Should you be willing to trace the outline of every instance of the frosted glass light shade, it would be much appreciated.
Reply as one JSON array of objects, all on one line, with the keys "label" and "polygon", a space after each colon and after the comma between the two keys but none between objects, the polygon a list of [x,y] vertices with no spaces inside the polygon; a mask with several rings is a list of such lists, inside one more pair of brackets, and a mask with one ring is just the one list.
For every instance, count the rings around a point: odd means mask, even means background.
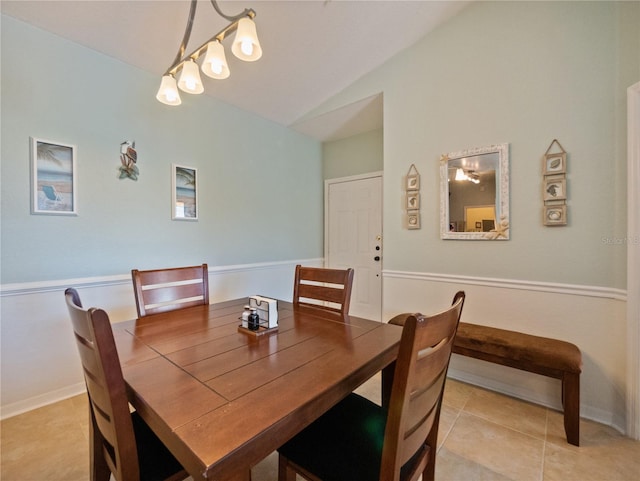
[{"label": "frosted glass light shade", "polygon": [[462,168],[458,168],[456,171],[456,173],[455,180],[457,181],[466,180],[467,178],[467,177]]},{"label": "frosted glass light shade", "polygon": [[175,106],[181,104],[181,99],[177,87],[176,81],[174,77],[170,75],[166,75],[162,77],[161,85],[158,91],[156,96],[157,100],[167,105]]},{"label": "frosted glass light shade", "polygon": [[192,94],[199,94],[203,92],[204,88],[200,76],[198,66],[191,58],[190,60],[184,63],[182,69],[179,81],[178,82],[178,87],[185,92]]},{"label": "frosted glass light shade", "polygon": [[240,59],[246,61],[257,61],[262,55],[262,50],[257,35],[255,24],[251,18],[247,17],[244,17],[239,20],[236,34],[231,49],[234,55]]},{"label": "frosted glass light shade", "polygon": [[215,79],[224,79],[230,76],[230,72],[227,63],[223,45],[218,40],[210,42],[208,44],[205,58],[202,64],[202,71],[208,76]]}]

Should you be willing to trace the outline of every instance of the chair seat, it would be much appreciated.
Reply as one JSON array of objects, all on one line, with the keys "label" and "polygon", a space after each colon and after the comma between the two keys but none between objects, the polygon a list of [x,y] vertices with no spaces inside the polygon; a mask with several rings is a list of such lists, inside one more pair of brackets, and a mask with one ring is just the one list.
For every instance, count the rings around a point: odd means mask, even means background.
[{"label": "chair seat", "polygon": [[386,421],[386,412],[379,406],[365,398],[352,393],[278,450],[283,455],[291,461],[325,481],[377,481],[379,476]]},{"label": "chair seat", "polygon": [[138,456],[140,472],[140,481],[165,481],[168,479],[184,479],[187,475],[180,463],[175,458],[137,413],[132,413],[132,420],[138,452]]}]

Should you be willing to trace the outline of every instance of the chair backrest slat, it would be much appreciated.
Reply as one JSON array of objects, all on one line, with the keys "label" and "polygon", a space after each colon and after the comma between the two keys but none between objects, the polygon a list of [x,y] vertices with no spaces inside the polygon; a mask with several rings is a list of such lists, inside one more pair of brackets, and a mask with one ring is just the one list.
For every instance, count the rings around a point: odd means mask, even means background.
[{"label": "chair backrest slat", "polygon": [[318,307],[343,314],[348,314],[351,295],[354,272],[352,268],[343,270],[308,267],[297,265],[295,273],[293,301],[294,305],[304,305]]},{"label": "chair backrest slat", "polygon": [[399,481],[400,468],[411,459],[413,464],[408,479],[412,481],[416,480],[428,464],[429,456],[434,456],[437,445],[437,431],[445,382],[454,340],[462,310],[465,297],[463,292],[458,292],[454,298],[453,305],[444,312],[426,317],[416,313],[405,320],[395,371],[389,407],[382,458],[380,479]]},{"label": "chair backrest slat", "polygon": [[209,303],[208,270],[207,264],[196,266],[141,271],[136,269],[132,270],[132,278],[138,315],[140,317]]}]

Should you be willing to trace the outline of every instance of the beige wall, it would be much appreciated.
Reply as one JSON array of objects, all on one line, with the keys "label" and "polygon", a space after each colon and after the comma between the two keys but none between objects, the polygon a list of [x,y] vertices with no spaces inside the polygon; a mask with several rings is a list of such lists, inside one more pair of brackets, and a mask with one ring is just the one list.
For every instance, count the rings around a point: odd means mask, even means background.
[{"label": "beige wall", "polygon": [[374,172],[383,170],[383,129],[378,129],[342,139],[323,143],[322,153],[323,157],[323,176],[325,180]]},{"label": "beige wall", "polygon": [[[401,311],[434,311],[449,302],[455,290],[463,286],[468,292],[464,320],[573,341],[582,349],[585,362],[582,389],[583,414],[624,428],[626,377],[626,244],[618,241],[626,238],[626,88],[640,79],[640,2],[473,2],[453,19],[316,109],[311,115],[321,114],[381,92],[384,96],[384,146],[383,223],[385,241],[383,310],[387,317]],[[509,142],[511,239],[504,242],[446,241],[439,239],[439,154],[504,142]],[[553,139],[558,139],[568,152],[568,226],[543,227],[541,159]],[[476,362],[457,371],[460,376],[524,397],[552,404],[559,395],[559,385],[525,373],[507,376],[503,370]],[[421,175],[422,229],[410,232],[403,227],[402,179],[413,162]],[[534,386],[527,394],[521,389]]]}]

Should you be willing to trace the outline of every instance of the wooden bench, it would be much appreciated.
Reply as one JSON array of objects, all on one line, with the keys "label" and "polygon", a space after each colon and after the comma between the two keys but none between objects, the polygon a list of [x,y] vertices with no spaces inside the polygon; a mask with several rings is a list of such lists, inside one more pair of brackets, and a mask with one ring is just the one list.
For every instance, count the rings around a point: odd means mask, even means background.
[{"label": "wooden bench", "polygon": [[[562,381],[562,401],[564,412],[564,427],[568,443],[579,447],[580,397],[580,376],[582,369],[581,353],[577,346],[568,342],[512,331],[485,326],[460,322],[453,349],[454,353],[558,379]],[[406,314],[401,314],[390,320],[391,324],[403,325]]]}]

